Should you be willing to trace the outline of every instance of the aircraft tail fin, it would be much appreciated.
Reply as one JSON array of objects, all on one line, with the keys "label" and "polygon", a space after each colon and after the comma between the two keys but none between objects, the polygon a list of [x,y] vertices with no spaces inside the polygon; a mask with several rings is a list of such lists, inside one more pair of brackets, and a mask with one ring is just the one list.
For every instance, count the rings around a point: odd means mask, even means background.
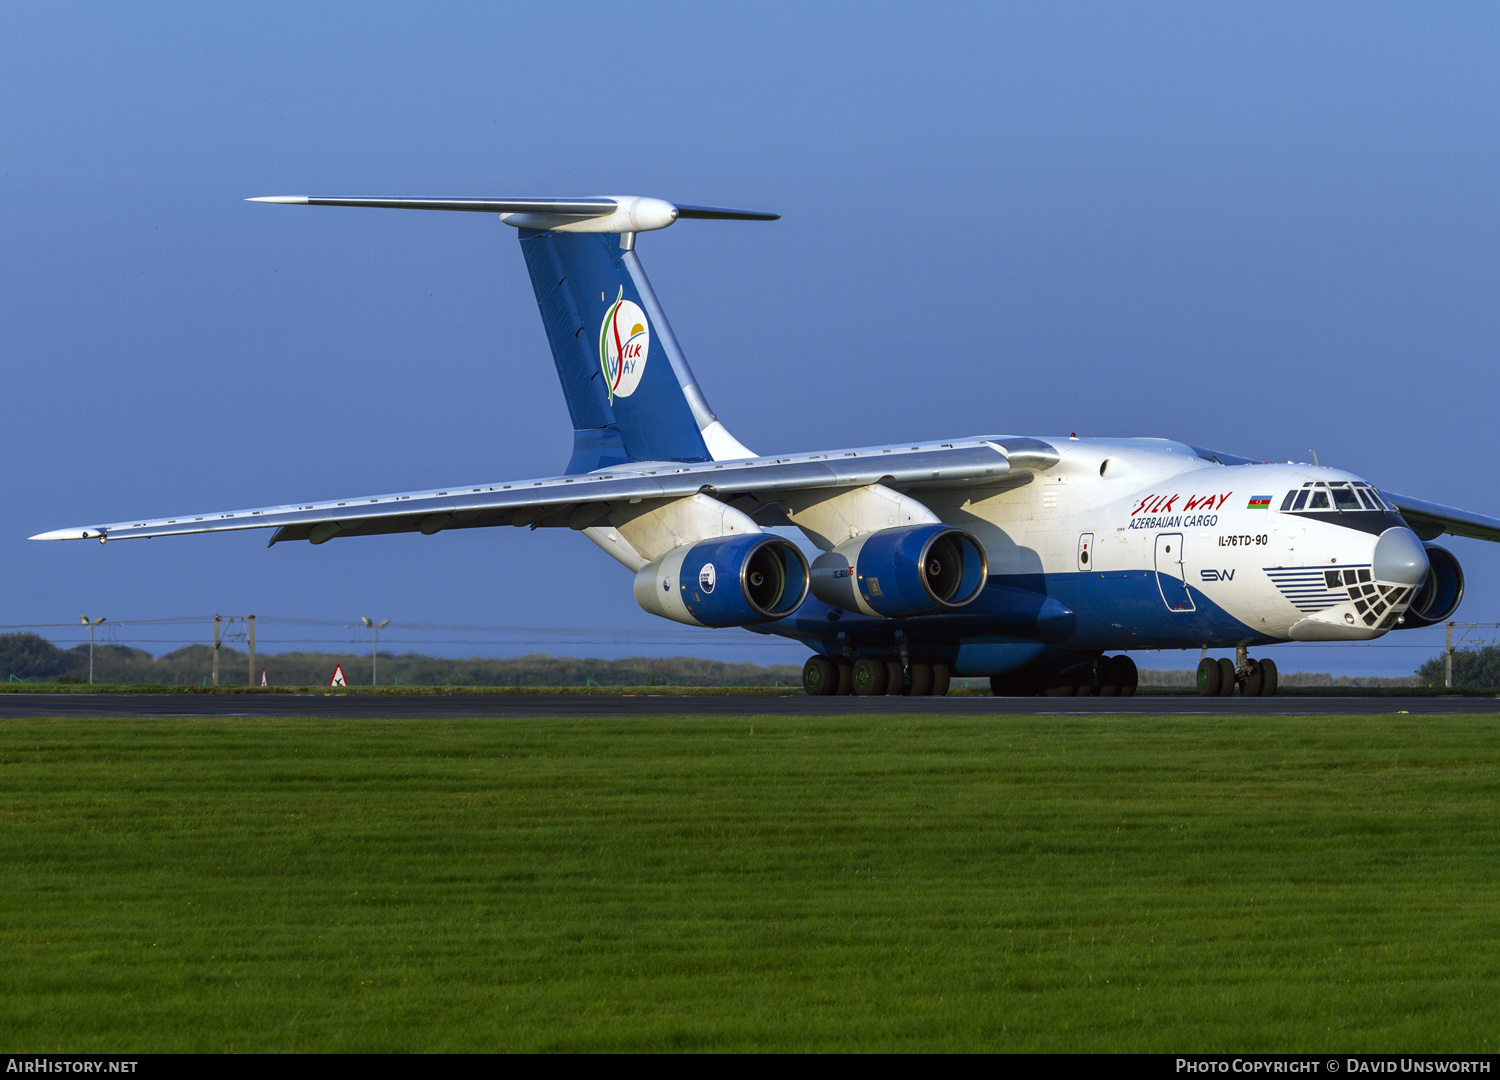
[{"label": "aircraft tail fin", "polygon": [[631,234],[522,230],[520,241],[575,430],[575,450],[567,471],[582,472],[634,460],[699,461],[754,456],[725,430],[709,408],[634,251]]},{"label": "aircraft tail fin", "polygon": [[283,196],[250,200],[276,203],[498,213],[503,222],[516,227],[575,432],[574,450],[566,471],[578,474],[638,460],[706,461],[756,456],[729,433],[712,413],[634,251],[636,233],[665,228],[679,219],[776,220],[779,214],[673,203],[645,197],[550,198],[546,199],[335,197]]}]

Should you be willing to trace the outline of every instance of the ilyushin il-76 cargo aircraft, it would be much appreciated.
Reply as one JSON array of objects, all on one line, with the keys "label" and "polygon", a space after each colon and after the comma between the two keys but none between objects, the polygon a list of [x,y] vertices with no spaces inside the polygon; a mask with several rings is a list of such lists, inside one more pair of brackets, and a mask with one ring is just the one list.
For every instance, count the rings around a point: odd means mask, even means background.
[{"label": "ilyushin il-76 cargo aircraft", "polygon": [[[573,454],[560,476],[59,529],[32,539],[112,539],[269,528],[270,544],[499,526],[572,529],[587,537],[634,574],[634,597],[651,614],[697,627],[735,627],[794,639],[811,648],[803,683],[809,695],[946,694],[951,676],[988,677],[996,694],[1129,695],[1138,684],[1132,649],[1234,648],[1237,660],[1203,657],[1197,673],[1203,695],[1274,695],[1275,663],[1248,650],[1283,642],[1362,641],[1447,620],[1463,598],[1464,576],[1454,555],[1430,542],[1444,532],[1500,542],[1500,520],[1386,491],[1352,473],[1313,464],[1267,463],[1158,438],[985,436],[762,456],[737,441],[711,410],[636,255],[636,236],[688,219],[775,221],[777,214],[678,204],[647,197],[528,199],[296,197],[253,199],[267,203],[494,213],[517,231],[574,429]],[[776,528],[796,528],[821,552],[811,561]]]}]

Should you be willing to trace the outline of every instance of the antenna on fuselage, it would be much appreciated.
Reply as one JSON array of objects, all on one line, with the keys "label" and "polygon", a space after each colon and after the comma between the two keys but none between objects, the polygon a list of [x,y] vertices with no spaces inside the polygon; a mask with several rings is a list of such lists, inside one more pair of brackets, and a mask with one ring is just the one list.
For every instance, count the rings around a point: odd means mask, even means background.
[{"label": "antenna on fuselage", "polygon": [[1321,467],[1318,458],[1317,451],[1309,449],[1309,452],[1312,457],[1312,462],[1315,467]]}]

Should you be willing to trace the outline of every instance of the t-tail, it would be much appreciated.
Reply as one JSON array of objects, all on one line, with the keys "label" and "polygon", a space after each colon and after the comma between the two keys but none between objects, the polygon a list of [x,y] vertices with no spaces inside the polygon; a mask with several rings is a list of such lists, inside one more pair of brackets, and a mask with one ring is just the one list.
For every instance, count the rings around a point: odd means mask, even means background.
[{"label": "t-tail", "polygon": [[709,407],[634,250],[636,234],[665,228],[680,219],[778,220],[777,214],[680,204],[644,197],[549,199],[315,197],[261,197],[252,201],[292,204],[487,212],[516,227],[574,429],[574,448],[566,472],[583,473],[636,461],[705,461],[754,457],[722,424]]}]

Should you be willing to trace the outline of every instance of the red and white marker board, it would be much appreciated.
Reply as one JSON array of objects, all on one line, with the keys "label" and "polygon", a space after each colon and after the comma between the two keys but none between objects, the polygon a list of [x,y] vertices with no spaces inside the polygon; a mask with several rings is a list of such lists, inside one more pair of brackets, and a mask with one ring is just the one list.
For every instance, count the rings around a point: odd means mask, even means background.
[{"label": "red and white marker board", "polygon": [[328,685],[333,686],[348,686],[342,669],[341,664],[336,664],[335,670]]}]

